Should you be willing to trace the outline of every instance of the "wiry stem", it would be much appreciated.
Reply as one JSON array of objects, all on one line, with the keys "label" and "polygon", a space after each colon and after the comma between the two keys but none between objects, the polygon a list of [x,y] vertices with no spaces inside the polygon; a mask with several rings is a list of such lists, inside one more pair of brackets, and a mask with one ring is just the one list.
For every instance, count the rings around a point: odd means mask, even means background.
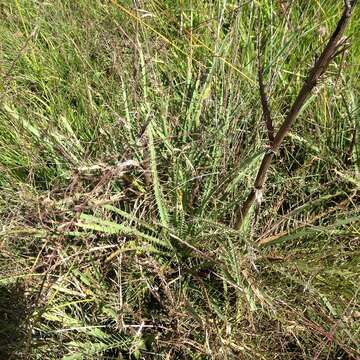
[{"label": "wiry stem", "polygon": [[263,116],[265,120],[265,124],[267,129],[269,143],[271,147],[274,141],[274,129],[269,105],[267,97],[265,90],[265,86],[263,80],[263,70],[261,66],[259,64],[258,73],[259,89],[261,100],[263,112]]},{"label": "wiry stem", "polygon": [[244,203],[235,210],[235,219],[234,228],[238,230],[249,212],[256,198],[256,192],[263,190],[269,168],[273,157],[280,147],[283,141],[312,91],[336,54],[339,46],[342,42],[342,37],[351,16],[353,10],[358,0],[345,0],[345,7],[342,16],[339,21],[336,28],[323,51],[310,71],[298,95],[273,141],[270,150],[264,156],[256,177],[253,189]]}]

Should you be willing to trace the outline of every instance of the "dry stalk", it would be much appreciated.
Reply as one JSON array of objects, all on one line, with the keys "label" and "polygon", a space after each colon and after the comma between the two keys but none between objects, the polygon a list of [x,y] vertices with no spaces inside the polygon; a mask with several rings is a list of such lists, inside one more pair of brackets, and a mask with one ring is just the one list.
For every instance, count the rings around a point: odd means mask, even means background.
[{"label": "dry stalk", "polygon": [[[297,97],[289,111],[283,123],[274,138],[269,150],[264,156],[256,177],[253,188],[249,194],[245,202],[235,210],[235,218],[234,229],[239,230],[249,211],[261,192],[262,194],[271,162],[275,154],[279,149],[283,141],[300,112],[304,104],[317,84],[320,78],[324,73],[332,60],[337,54],[343,43],[343,34],[348,24],[353,10],[358,0],[345,0],[344,10],[335,30],[329,40],[322,53],[311,69]],[[263,89],[262,79],[260,76],[260,93]],[[269,119],[270,114],[264,115]],[[262,99],[265,95],[261,94]],[[268,108],[266,105],[264,108]]]}]

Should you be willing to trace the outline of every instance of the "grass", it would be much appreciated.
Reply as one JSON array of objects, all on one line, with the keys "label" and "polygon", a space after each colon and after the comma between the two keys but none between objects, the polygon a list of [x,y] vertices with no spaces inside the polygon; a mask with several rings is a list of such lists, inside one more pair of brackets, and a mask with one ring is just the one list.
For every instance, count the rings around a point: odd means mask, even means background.
[{"label": "grass", "polygon": [[1,76],[0,105],[0,314],[0,358],[14,359],[356,359],[359,355],[359,234],[360,230],[359,193],[359,73],[360,43],[356,35],[360,25],[360,13],[357,7],[347,32],[352,47],[333,62],[286,139],[271,168],[261,209],[252,213],[239,232],[232,229],[235,208],[245,200],[266,148],[266,134],[257,82],[257,37],[263,40],[264,75],[275,128],[279,128],[285,114],[297,94],[316,53],[320,52],[341,14],[343,1],[295,1],[291,6],[282,1],[140,1],[137,7],[130,1],[43,1],[11,0],[0,2],[0,72]]}]

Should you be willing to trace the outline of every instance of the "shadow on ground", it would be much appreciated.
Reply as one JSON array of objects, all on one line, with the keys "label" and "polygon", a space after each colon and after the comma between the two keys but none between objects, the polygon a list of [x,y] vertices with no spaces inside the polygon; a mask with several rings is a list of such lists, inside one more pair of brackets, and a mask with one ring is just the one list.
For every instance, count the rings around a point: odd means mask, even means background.
[{"label": "shadow on ground", "polygon": [[27,304],[23,284],[13,284],[11,285],[0,285],[0,359],[6,359],[10,360],[23,358],[26,347],[26,337]]}]

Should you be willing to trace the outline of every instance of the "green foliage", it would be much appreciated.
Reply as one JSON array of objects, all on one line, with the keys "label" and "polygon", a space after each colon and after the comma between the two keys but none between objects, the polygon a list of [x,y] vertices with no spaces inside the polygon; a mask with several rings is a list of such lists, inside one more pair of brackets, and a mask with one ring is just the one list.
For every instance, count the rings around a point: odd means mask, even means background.
[{"label": "green foliage", "polygon": [[232,230],[234,209],[246,199],[267,143],[257,82],[258,37],[262,39],[261,55],[274,124],[277,130],[300,88],[313,59],[335,27],[344,2],[314,1],[171,1],[42,1],[12,0],[0,2],[0,225],[0,307],[1,325],[0,358],[55,359],[313,359],[358,358],[360,265],[359,161],[360,157],[359,74],[360,42],[356,35],[360,25],[359,8],[355,12],[347,32],[352,47],[335,59],[307,103],[271,168],[261,208],[254,210],[239,232]]}]

